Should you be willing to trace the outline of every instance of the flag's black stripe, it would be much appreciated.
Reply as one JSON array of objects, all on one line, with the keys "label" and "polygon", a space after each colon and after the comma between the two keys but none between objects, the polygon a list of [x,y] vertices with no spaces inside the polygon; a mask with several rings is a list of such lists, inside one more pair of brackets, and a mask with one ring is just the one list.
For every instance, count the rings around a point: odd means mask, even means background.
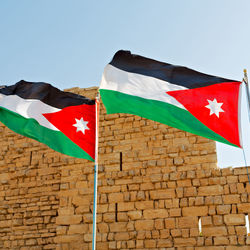
[{"label": "flag's black stripe", "polygon": [[22,80],[14,85],[5,87],[0,89],[0,93],[7,95],[16,95],[24,99],[36,99],[41,101],[51,106],[61,109],[70,106],[75,106],[83,104],[94,105],[95,101],[87,98],[83,96],[68,92],[65,92],[58,89],[47,83],[39,82],[29,82]]},{"label": "flag's black stripe", "polygon": [[162,80],[166,81],[170,83],[183,86],[190,89],[195,88],[203,87],[215,84],[226,82],[236,82],[235,80],[231,80],[209,75],[190,69],[186,67],[173,65],[146,58],[138,55],[134,55],[129,51],[119,50],[114,56],[110,64],[115,67],[128,72],[140,74],[153,77]]}]

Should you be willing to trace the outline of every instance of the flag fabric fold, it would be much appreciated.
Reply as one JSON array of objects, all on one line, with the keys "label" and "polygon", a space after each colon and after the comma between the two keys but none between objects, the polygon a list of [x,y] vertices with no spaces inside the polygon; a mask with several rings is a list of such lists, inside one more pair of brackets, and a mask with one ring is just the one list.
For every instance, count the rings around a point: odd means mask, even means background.
[{"label": "flag fabric fold", "polygon": [[34,139],[47,145],[54,150],[73,157],[86,159],[94,161],[95,157],[95,101],[80,95],[62,91],[47,83],[37,82],[39,83],[27,82],[22,80],[11,86],[6,86],[0,89],[0,121],[15,132],[28,137]]},{"label": "flag fabric fold", "polygon": [[104,70],[100,87],[100,93],[108,114],[117,113],[127,113],[137,115],[146,118],[201,136],[237,147],[241,147],[239,118],[240,102],[240,90],[241,82],[201,73],[186,67],[173,65],[132,54],[128,51],[121,51],[116,53],[110,63],[106,66]]}]

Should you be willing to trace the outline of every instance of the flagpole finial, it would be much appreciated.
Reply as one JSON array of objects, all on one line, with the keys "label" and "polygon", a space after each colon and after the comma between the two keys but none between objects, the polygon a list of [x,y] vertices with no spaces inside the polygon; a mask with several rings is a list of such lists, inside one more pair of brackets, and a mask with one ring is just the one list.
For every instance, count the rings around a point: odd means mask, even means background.
[{"label": "flagpole finial", "polygon": [[[244,81],[246,85],[248,85],[248,78],[247,73],[247,69],[244,69],[243,72],[244,72],[244,76],[243,81]],[[247,87],[248,87],[249,86],[247,86]]]}]

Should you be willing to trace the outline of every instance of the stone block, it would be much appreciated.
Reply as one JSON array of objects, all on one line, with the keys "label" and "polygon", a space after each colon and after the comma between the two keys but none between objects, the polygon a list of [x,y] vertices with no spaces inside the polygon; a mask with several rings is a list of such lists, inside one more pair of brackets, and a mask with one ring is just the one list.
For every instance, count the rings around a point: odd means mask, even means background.
[{"label": "stone block", "polygon": [[238,236],[238,239],[242,238],[242,237],[239,236],[243,236],[243,237],[243,241],[247,233],[246,226],[245,225],[243,226],[235,226],[236,235]]},{"label": "stone block", "polygon": [[68,234],[84,234],[88,232],[88,224],[78,224],[76,225],[70,225],[68,230]]},{"label": "stone block", "polygon": [[180,217],[181,215],[181,208],[171,208],[169,211],[170,218],[171,217]]},{"label": "stone block", "polygon": [[195,246],[196,244],[196,239],[194,238],[174,238],[174,246],[178,247],[182,247]]},{"label": "stone block", "polygon": [[206,227],[202,228],[202,233],[205,237],[212,236],[226,236],[227,234],[227,228],[224,226],[220,226],[216,227]]},{"label": "stone block", "polygon": [[77,181],[76,184],[76,188],[80,189],[81,188],[88,188],[88,182],[86,181]]},{"label": "stone block", "polygon": [[177,186],[180,187],[191,187],[192,186],[191,181],[190,179],[185,179],[187,180],[177,180]]},{"label": "stone block", "polygon": [[162,199],[166,199],[175,198],[176,197],[175,190],[173,189],[166,189],[164,190],[160,190],[150,191],[150,195],[151,199],[156,200]]},{"label": "stone block", "polygon": [[142,216],[142,211],[138,210],[133,210],[135,211],[128,211],[127,213],[128,217],[132,220],[137,220],[141,218]]},{"label": "stone block", "polygon": [[245,215],[243,214],[226,214],[228,215],[224,215],[224,220],[226,225],[245,225]]},{"label": "stone block", "polygon": [[190,187],[188,188],[184,188],[184,197],[196,197],[197,195],[197,191],[196,187]]},{"label": "stone block", "polygon": [[5,184],[9,182],[10,178],[10,174],[8,173],[1,173],[0,176],[0,182],[1,184]]},{"label": "stone block", "polygon": [[231,205],[219,205],[216,207],[217,213],[218,214],[229,214],[231,210]]},{"label": "stone block", "polygon": [[187,137],[182,137],[184,138],[174,138],[173,141],[173,145],[177,146],[189,144],[189,141]]},{"label": "stone block", "polygon": [[58,214],[59,216],[70,215],[74,215],[74,207],[62,207],[64,208],[59,208],[58,210]]},{"label": "stone block", "polygon": [[113,222],[115,223],[111,223],[109,224],[110,230],[110,232],[127,232],[127,222]]},{"label": "stone block", "polygon": [[171,235],[174,239],[175,237],[179,237],[183,234],[182,233],[181,229],[171,229],[171,231],[170,229]]},{"label": "stone block", "polygon": [[173,246],[173,244],[172,240],[168,239],[158,239],[157,242],[157,249],[160,249],[168,247],[166,248],[168,248]]},{"label": "stone block", "polygon": [[169,218],[165,219],[165,228],[167,229],[171,229],[175,228],[176,225],[175,218]]},{"label": "stone block", "polygon": [[133,202],[119,202],[118,205],[118,211],[129,211],[134,210],[135,206],[135,203]]},{"label": "stone block", "polygon": [[250,213],[250,203],[240,203],[242,204],[237,204],[238,212],[239,213]]},{"label": "stone block", "polygon": [[164,220],[162,219],[156,219],[155,222],[155,229],[157,230],[164,229]]},{"label": "stone block", "polygon": [[99,192],[102,193],[115,193],[120,192],[121,188],[120,186],[100,186],[98,189]]},{"label": "stone block", "polygon": [[144,183],[140,184],[140,190],[153,190],[154,188],[154,184],[150,182],[146,183]]},{"label": "stone block", "polygon": [[64,225],[79,224],[82,220],[83,219],[82,215],[69,215],[65,216],[58,216],[56,219],[56,224],[59,225]]},{"label": "stone block", "polygon": [[113,222],[115,222],[115,217],[116,219],[115,213],[104,213],[103,216],[103,221],[108,223]]},{"label": "stone block", "polygon": [[135,246],[135,240],[129,240],[125,243],[127,243],[127,247],[128,249],[135,248],[136,244]]},{"label": "stone block", "polygon": [[144,249],[144,241],[142,240],[136,240],[136,248],[139,249]]},{"label": "stone block", "polygon": [[119,232],[115,233],[115,240],[118,241],[125,241],[129,240],[130,236],[129,238],[129,233],[127,232]]},{"label": "stone block", "polygon": [[167,209],[147,209],[143,211],[143,217],[146,219],[151,219],[164,218],[168,217],[168,213]]},{"label": "stone block", "polygon": [[156,246],[156,240],[152,239],[147,239],[149,240],[145,240],[144,245],[145,243],[145,248],[149,249],[150,248],[155,248]]},{"label": "stone block", "polygon": [[220,237],[214,237],[214,244],[215,246],[224,245],[228,245],[229,243],[229,239],[227,237],[223,236],[218,236]]},{"label": "stone block", "polygon": [[154,201],[141,201],[139,202],[135,202],[135,205],[136,209],[141,210],[146,209],[150,209],[154,208]]},{"label": "stone block", "polygon": [[204,197],[196,197],[195,200],[195,206],[199,206],[204,205]]},{"label": "stone block", "polygon": [[124,197],[123,193],[111,193],[107,195],[109,196],[108,197],[109,203],[115,203],[122,202],[124,201]]},{"label": "stone block", "polygon": [[224,194],[223,186],[217,185],[212,185],[210,186],[202,186],[198,188],[198,196],[208,196],[217,195]]},{"label": "stone block", "polygon": [[178,166],[183,164],[184,162],[183,158],[179,157],[175,157],[174,160],[174,165]]},{"label": "stone block", "polygon": [[182,210],[182,215],[185,216],[207,216],[208,214],[208,206],[196,206],[198,207],[192,206],[194,207],[183,207]]},{"label": "stone block", "polygon": [[[83,222],[86,223],[92,223],[93,221],[93,214],[89,213],[84,213],[83,216]],[[100,220],[100,216],[101,215],[97,214],[97,220],[96,218],[97,222],[97,224]]]},{"label": "stone block", "polygon": [[228,184],[233,183],[237,183],[238,181],[238,176],[236,175],[234,176],[228,176],[226,177],[227,181]]},{"label": "stone block", "polygon": [[[225,250],[249,250],[249,246],[245,246],[241,245],[242,246],[226,246]],[[249,245],[248,242],[247,244]]]},{"label": "stone block", "polygon": [[236,204],[240,203],[240,195],[238,194],[232,194],[228,195],[224,195],[222,196],[224,204]]},{"label": "stone block", "polygon": [[122,221],[125,222],[129,220],[128,216],[126,212],[120,212],[118,213],[117,214],[117,220],[118,222]]},{"label": "stone block", "polygon": [[83,238],[81,234],[80,236],[79,234],[77,235],[65,235],[61,236],[63,235],[57,236],[55,237],[54,240],[55,243],[63,243],[78,242],[78,243],[83,242]]},{"label": "stone block", "polygon": [[194,216],[189,216],[185,217],[181,217],[177,219],[177,224],[179,228],[198,228],[198,217]]},{"label": "stone block", "polygon": [[77,206],[85,206],[90,204],[90,200],[92,200],[92,198],[88,196],[79,196],[75,195],[72,200],[72,204],[73,204]]},{"label": "stone block", "polygon": [[138,231],[143,230],[147,230],[149,231],[154,229],[154,220],[138,220],[136,221],[135,222],[135,229]]},{"label": "stone block", "polygon": [[222,225],[223,223],[223,216],[221,215],[214,215],[213,218],[213,224],[219,226],[217,225]]},{"label": "stone block", "polygon": [[6,228],[11,227],[12,223],[12,221],[10,220],[4,220],[0,221],[0,228]]}]

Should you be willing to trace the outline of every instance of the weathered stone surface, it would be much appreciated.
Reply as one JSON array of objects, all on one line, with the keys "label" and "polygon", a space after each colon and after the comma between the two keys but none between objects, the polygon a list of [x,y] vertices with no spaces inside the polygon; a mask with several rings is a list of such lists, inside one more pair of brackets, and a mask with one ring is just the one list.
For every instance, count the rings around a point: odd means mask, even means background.
[{"label": "weathered stone surface", "polygon": [[119,202],[118,205],[118,211],[129,211],[134,210],[135,205],[134,202]]},{"label": "weathered stone surface", "polygon": [[240,203],[242,204],[237,204],[238,212],[239,213],[250,213],[250,203]]},{"label": "weathered stone surface", "polygon": [[82,215],[68,215],[66,216],[58,216],[56,219],[56,224],[61,225],[79,224],[82,220],[83,219]]},{"label": "weathered stone surface", "polygon": [[10,179],[10,177],[9,173],[1,173],[0,176],[0,183],[5,184],[6,182],[7,184]]},{"label": "weathered stone surface", "polygon": [[207,237],[208,236],[223,236],[227,235],[227,228],[224,226],[219,226],[215,227],[206,227],[202,228],[202,234]]},{"label": "weathered stone surface", "polygon": [[68,230],[68,234],[83,234],[88,232],[88,225],[86,224],[79,224],[75,225],[70,225]]},{"label": "weathered stone surface", "polygon": [[219,185],[210,185],[212,186],[207,186],[199,187],[198,190],[198,196],[204,196],[219,195],[224,193],[223,187]]},{"label": "weathered stone surface", "polygon": [[157,242],[157,246],[158,250],[160,248],[172,247],[173,245],[173,244],[172,240],[168,239],[159,239]]},{"label": "weathered stone surface", "polygon": [[168,217],[168,211],[165,209],[147,209],[149,210],[144,210],[143,213],[143,217],[146,219],[151,219],[164,218]]},{"label": "weathered stone surface", "polygon": [[128,213],[127,213],[129,218],[132,220],[136,220],[141,218],[142,216],[142,211],[138,211],[134,210],[136,211],[128,211]]},{"label": "weathered stone surface", "polygon": [[167,190],[162,190],[150,191],[150,195],[151,199],[156,200],[162,199],[175,198],[176,194],[175,195],[175,190],[173,189],[165,189]]},{"label": "weathered stone surface", "polygon": [[217,208],[217,213],[220,214],[229,214],[231,210],[231,205],[218,205]]},{"label": "weathered stone surface", "polygon": [[127,222],[117,222],[109,224],[110,230],[110,232],[123,232],[127,231]]},{"label": "weathered stone surface", "polygon": [[175,225],[176,221],[175,223],[175,218],[169,218],[165,219],[165,228],[170,229],[175,228],[176,224]]},{"label": "weathered stone surface", "polygon": [[226,225],[245,225],[245,215],[243,214],[227,214],[229,215],[224,215],[224,220]]},{"label": "weathered stone surface", "polygon": [[154,228],[154,220],[139,220],[135,221],[135,228],[137,231],[144,230],[153,230]]},{"label": "weathered stone surface", "polygon": [[181,228],[197,228],[198,226],[198,217],[193,216],[189,216],[187,217],[182,217],[178,218],[178,227]]},{"label": "weathered stone surface", "polygon": [[174,246],[179,246],[177,247],[184,246],[195,246],[196,243],[196,239],[194,238],[175,238],[174,241]]},{"label": "weathered stone surface", "polygon": [[110,193],[108,196],[109,203],[113,203],[122,202],[124,201],[123,193]]},{"label": "weathered stone surface", "polygon": [[224,204],[238,204],[240,201],[240,195],[238,194],[232,194],[230,195],[225,195],[223,196],[223,200]]},{"label": "weathered stone surface", "polygon": [[208,206],[199,206],[195,207],[186,207],[182,208],[182,215],[185,216],[204,216],[208,215]]}]

